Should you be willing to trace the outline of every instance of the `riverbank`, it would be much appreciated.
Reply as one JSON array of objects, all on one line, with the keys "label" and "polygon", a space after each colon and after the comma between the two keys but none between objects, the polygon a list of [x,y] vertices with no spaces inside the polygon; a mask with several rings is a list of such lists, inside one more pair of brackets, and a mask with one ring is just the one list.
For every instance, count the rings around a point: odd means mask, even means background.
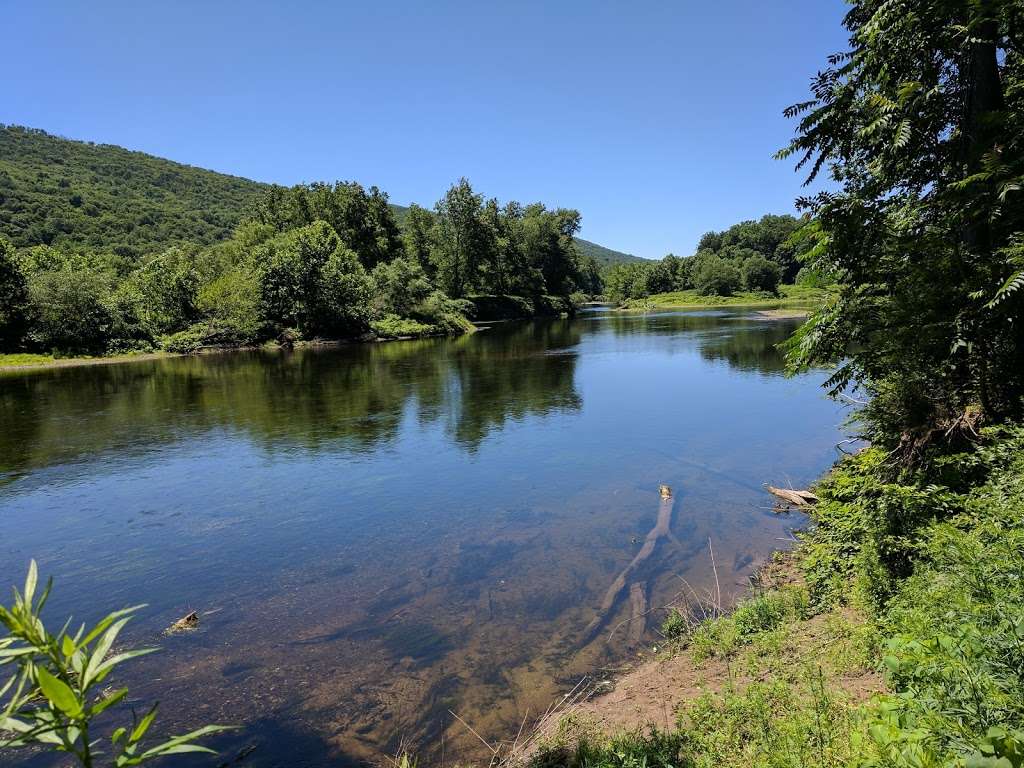
[{"label": "riverbank", "polygon": [[521,758],[530,765],[599,766],[648,765],[703,766],[795,765],[808,766],[1014,765],[1024,750],[1024,693],[1020,637],[1024,629],[1024,591],[1020,558],[1024,547],[1024,428],[987,430],[973,450],[941,461],[940,477],[919,472],[907,478],[897,475],[881,449],[870,448],[840,462],[817,488],[820,501],[811,514],[815,526],[802,535],[798,550],[780,557],[731,614],[702,620],[708,604],[690,604],[668,616],[661,629],[671,650],[611,683],[593,683],[591,696],[576,696],[570,708],[542,721]]},{"label": "riverbank", "polygon": [[[535,764],[604,764],[605,752],[645,755],[652,764],[668,750],[682,751],[682,745],[699,745],[709,765],[736,765],[751,732],[774,728],[772,717],[788,712],[784,738],[790,738],[802,728],[814,730],[807,716],[810,711],[826,710],[830,722],[840,720],[884,690],[884,679],[872,662],[874,635],[863,612],[847,605],[820,612],[812,611],[796,552],[779,553],[756,576],[755,597],[740,604],[734,612],[703,623],[700,629],[688,623],[685,633],[663,639],[666,645],[654,659],[645,661],[615,680],[587,680],[584,693],[565,708],[541,721],[519,755],[520,761]],[[679,632],[681,613],[675,613],[663,629],[670,635]],[[829,751],[827,764],[842,764],[847,750]],[[827,741],[836,746],[849,734],[829,733]],[[717,611],[716,606],[689,604],[690,611]]]},{"label": "riverbank", "polygon": [[179,354],[161,351],[143,353],[133,353],[105,356],[88,356],[61,358],[50,355],[27,353],[0,354],[0,373],[5,372],[22,371],[45,368],[64,368],[99,365],[104,365],[162,359],[180,356]]},{"label": "riverbank", "polygon": [[811,309],[825,302],[831,293],[826,289],[800,285],[780,285],[777,296],[754,292],[743,292],[728,296],[703,296],[693,290],[656,294],[644,298],[626,300],[620,308],[621,310],[646,311],[657,309],[686,309],[732,307],[745,307],[769,309]]},{"label": "riverbank", "polygon": [[[377,332],[354,338],[333,340],[329,339],[300,340],[288,345],[273,342],[257,345],[232,345],[197,347],[188,351],[159,351],[102,356],[56,357],[49,355],[26,353],[0,354],[0,373],[46,369],[55,369],[149,361],[208,354],[217,354],[260,349],[277,350],[300,348],[334,347],[349,344],[390,342],[443,337],[451,335],[435,331],[425,326],[418,326],[411,321],[404,321],[404,324],[392,324],[382,328]],[[471,325],[464,333],[475,333],[479,328]]]},{"label": "riverbank", "polygon": [[[204,345],[200,334],[179,333],[169,340],[165,350],[108,355],[56,357],[48,354],[22,353],[0,353],[0,373],[55,368],[63,368],[155,360],[194,354],[205,354],[266,348],[335,346],[345,344],[397,341],[465,335],[479,331],[480,327],[464,317],[453,319],[444,327],[423,323],[412,319],[388,316],[370,323],[370,329],[366,334],[348,339],[323,339],[297,340],[288,346],[272,342],[261,344]],[[516,319],[540,319],[573,316],[578,306],[569,297],[543,296],[530,300],[516,296],[474,296],[469,299],[474,309],[474,320],[480,324]]]}]

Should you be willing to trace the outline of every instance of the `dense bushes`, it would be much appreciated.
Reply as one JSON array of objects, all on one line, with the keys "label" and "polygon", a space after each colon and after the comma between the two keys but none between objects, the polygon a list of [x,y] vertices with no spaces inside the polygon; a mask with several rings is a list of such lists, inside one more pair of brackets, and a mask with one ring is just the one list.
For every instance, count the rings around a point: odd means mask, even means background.
[{"label": "dense bushes", "polygon": [[713,255],[700,258],[700,263],[695,267],[692,278],[693,286],[700,295],[708,296],[712,295],[723,296],[729,296],[739,289],[741,280],[739,269],[731,262]]},{"label": "dense bushes", "polygon": [[[1024,428],[986,431],[979,451],[949,457],[936,474],[964,481],[961,489],[931,485],[925,476],[896,492],[892,485],[878,494],[889,498],[890,510],[881,521],[868,514],[867,506],[847,510],[869,534],[865,547],[854,547],[851,558],[877,562],[881,567],[862,569],[854,578],[861,595],[889,594],[875,610],[886,641],[883,658],[891,692],[871,706],[869,733],[885,764],[899,766],[968,764],[997,766],[1020,765],[1024,752],[1024,518]],[[813,538],[829,536],[836,525],[822,522]]]},{"label": "dense bushes", "polygon": [[348,336],[365,331],[370,319],[370,300],[373,284],[355,253],[344,245],[332,226],[320,219],[313,223],[286,232],[266,242],[253,252],[250,267],[256,276],[261,316],[274,328],[296,328],[303,337],[330,336]]},{"label": "dense bushes", "polygon": [[110,286],[102,273],[75,269],[69,265],[58,269],[41,271],[32,275],[28,281],[30,308],[30,328],[28,336],[34,347],[45,350],[56,349],[82,353],[99,353],[104,351],[114,325],[114,314],[106,302],[110,294]]},{"label": "dense bushes", "polygon": [[749,291],[762,291],[775,294],[781,279],[782,269],[777,263],[771,261],[759,253],[755,253],[744,259],[740,267],[740,276],[743,287]]}]

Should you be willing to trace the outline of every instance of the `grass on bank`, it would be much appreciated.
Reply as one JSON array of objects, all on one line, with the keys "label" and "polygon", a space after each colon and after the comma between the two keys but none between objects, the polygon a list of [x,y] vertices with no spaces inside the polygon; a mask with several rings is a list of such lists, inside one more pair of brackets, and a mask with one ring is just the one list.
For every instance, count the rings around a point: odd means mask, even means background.
[{"label": "grass on bank", "polygon": [[44,365],[54,362],[55,358],[51,355],[27,353],[0,353],[0,368],[5,367]]},{"label": "grass on bank", "polygon": [[777,295],[765,292],[742,292],[729,296],[704,296],[693,290],[656,294],[640,299],[629,299],[622,304],[622,308],[642,310],[736,306],[749,306],[769,308],[810,307],[823,303],[829,296],[829,289],[803,285],[780,285]]},{"label": "grass on bank", "polygon": [[[814,524],[794,556],[802,574],[801,584],[769,589],[741,604],[731,616],[695,623],[680,613],[668,616],[664,629],[694,665],[726,664],[725,682],[678,706],[673,727],[621,734],[602,734],[570,720],[531,758],[532,766],[814,767],[851,766],[906,768],[1020,768],[1024,763],[1024,428],[988,430],[976,451],[943,459],[916,477],[894,477],[881,450],[869,449],[840,463],[820,485]],[[858,669],[884,674],[885,691],[865,699],[851,690],[850,679]]]},{"label": "grass on bank", "polygon": [[159,351],[130,352],[118,354],[93,356],[88,355],[72,356],[59,356],[51,354],[21,353],[0,353],[0,371],[24,368],[55,367],[69,367],[82,365],[110,363],[142,359],[148,359],[166,356],[167,353]]}]

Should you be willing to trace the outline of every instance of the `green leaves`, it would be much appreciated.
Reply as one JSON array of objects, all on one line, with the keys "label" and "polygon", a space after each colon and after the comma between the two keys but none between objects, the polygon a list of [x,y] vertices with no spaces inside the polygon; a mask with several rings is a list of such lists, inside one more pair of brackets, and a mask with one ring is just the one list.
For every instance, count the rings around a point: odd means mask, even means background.
[{"label": "green leaves", "polygon": [[[141,605],[110,613],[88,632],[84,626],[73,636],[67,634],[67,623],[56,636],[47,631],[39,615],[50,590],[50,582],[40,594],[38,588],[38,570],[34,560],[30,565],[22,594],[16,593],[11,607],[0,606],[0,621],[9,633],[0,639],[0,666],[11,665],[16,670],[0,687],[0,747],[9,748],[40,745],[71,754],[83,768],[92,768],[97,764],[92,742],[87,741],[89,731],[102,726],[99,718],[125,699],[128,693],[127,687],[97,694],[98,688],[121,663],[156,651],[151,648],[113,652],[122,631]],[[211,750],[193,743],[196,739],[225,730],[219,726],[208,726],[148,747],[142,743],[156,719],[155,706],[130,730],[122,726],[112,731],[111,742],[116,750],[108,764],[114,766],[137,765],[156,757]]]},{"label": "green leaves", "polygon": [[79,718],[83,712],[82,704],[68,685],[51,674],[46,668],[40,667],[36,672],[39,685],[42,692],[54,706],[70,718],[75,719]]},{"label": "green leaves", "polygon": [[799,120],[792,143],[779,155],[798,157],[797,169],[811,164],[808,182],[821,170],[829,170],[836,187],[798,201],[828,239],[812,253],[808,265],[838,276],[843,284],[839,302],[815,333],[803,334],[799,348],[790,347],[802,366],[845,358],[851,372],[839,385],[866,384],[873,401],[863,414],[873,441],[894,449],[904,465],[918,464],[964,435],[939,424],[980,404],[986,420],[1016,418],[1024,414],[1024,343],[1017,329],[1021,319],[1020,291],[1024,275],[1011,253],[1024,232],[1024,207],[1017,198],[1024,178],[1024,72],[1019,54],[1020,3],[1014,0],[956,3],[921,3],[910,0],[852,0],[844,24],[849,33],[850,46],[811,81],[812,100],[793,105],[786,114]]}]

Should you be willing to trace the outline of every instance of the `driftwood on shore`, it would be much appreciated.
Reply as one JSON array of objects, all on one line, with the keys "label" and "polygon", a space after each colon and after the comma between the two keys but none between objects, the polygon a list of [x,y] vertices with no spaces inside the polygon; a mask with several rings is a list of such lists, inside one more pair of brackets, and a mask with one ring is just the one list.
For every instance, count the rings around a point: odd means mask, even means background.
[{"label": "driftwood on shore", "polygon": [[664,485],[659,488],[661,500],[656,524],[647,535],[641,548],[630,562],[616,577],[606,592],[597,614],[584,630],[583,645],[589,643],[600,628],[606,621],[620,594],[624,588],[631,573],[653,553],[659,540],[669,535],[673,503],[671,489]]},{"label": "driftwood on shore", "polygon": [[778,488],[765,483],[765,488],[768,492],[785,501],[795,506],[802,507],[819,502],[818,496],[806,490],[798,490]]}]

